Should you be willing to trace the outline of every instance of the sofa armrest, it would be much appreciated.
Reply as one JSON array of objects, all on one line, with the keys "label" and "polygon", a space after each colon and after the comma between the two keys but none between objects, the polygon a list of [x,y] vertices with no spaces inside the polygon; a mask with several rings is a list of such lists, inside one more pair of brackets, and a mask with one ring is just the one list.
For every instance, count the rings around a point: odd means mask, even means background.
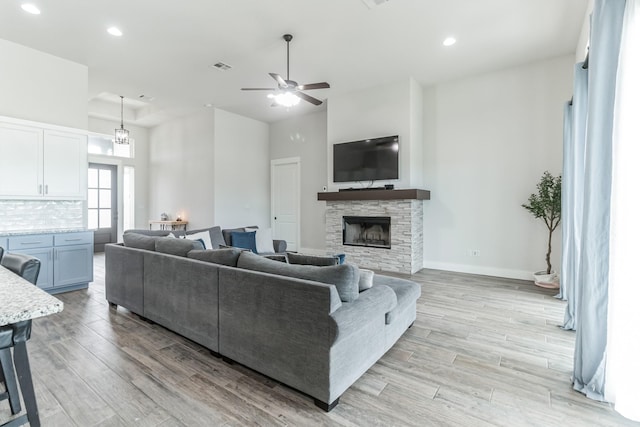
[{"label": "sofa armrest", "polygon": [[397,298],[395,293],[390,287],[383,285],[378,285],[360,293],[358,298],[354,301],[349,303],[344,303],[336,310],[331,315],[335,322],[336,331],[332,335],[336,337],[334,342],[338,342],[345,339],[354,334],[358,333],[369,322],[373,319],[380,319],[384,324],[385,315],[397,306]]},{"label": "sofa armrest", "polygon": [[275,239],[273,240],[274,252],[277,253],[282,253],[286,252],[287,244],[285,240],[279,240]]}]

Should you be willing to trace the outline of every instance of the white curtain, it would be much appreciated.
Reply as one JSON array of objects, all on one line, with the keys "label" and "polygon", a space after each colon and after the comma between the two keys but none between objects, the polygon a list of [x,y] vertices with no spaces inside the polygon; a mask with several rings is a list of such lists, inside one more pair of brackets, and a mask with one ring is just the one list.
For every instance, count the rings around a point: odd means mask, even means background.
[{"label": "white curtain", "polygon": [[573,376],[574,388],[593,399],[604,400],[605,362],[607,335],[608,282],[609,268],[609,238],[611,193],[613,121],[618,60],[625,4],[625,0],[596,0],[593,8],[590,44],[588,82],[588,101],[582,222],[580,241],[579,282],[576,286],[576,338]]},{"label": "white curtain", "polygon": [[612,186],[611,203],[609,289],[605,399],[615,404],[615,409],[624,416],[640,422],[640,277],[635,266],[640,260],[640,75],[640,0],[627,0],[625,10],[618,68],[614,114],[612,166]]},{"label": "white curtain", "polygon": [[567,300],[563,329],[574,330],[578,322],[577,297],[581,281],[580,276],[580,253],[583,216],[586,136],[588,101],[588,70],[583,62],[574,65],[574,76],[573,101],[570,111],[571,126],[569,130],[565,129],[565,134],[563,158],[562,209],[563,215],[563,241],[562,256],[563,262],[560,297]]}]

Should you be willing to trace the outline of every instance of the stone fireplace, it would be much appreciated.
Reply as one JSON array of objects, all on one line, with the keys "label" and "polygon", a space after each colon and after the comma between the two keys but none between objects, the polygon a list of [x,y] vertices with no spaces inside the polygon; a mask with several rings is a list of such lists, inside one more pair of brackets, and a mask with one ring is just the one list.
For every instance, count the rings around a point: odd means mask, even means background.
[{"label": "stone fireplace", "polygon": [[[427,190],[374,190],[370,191],[355,191],[328,193],[318,193],[318,200],[326,200],[326,250],[331,253],[344,253],[348,262],[352,262],[364,268],[393,272],[412,274],[423,268],[423,218],[424,200],[428,200],[430,195]],[[388,229],[386,233],[383,226],[388,220]]]},{"label": "stone fireplace", "polygon": [[391,217],[351,216],[343,216],[343,245],[358,246],[366,246],[391,249],[390,226]]}]

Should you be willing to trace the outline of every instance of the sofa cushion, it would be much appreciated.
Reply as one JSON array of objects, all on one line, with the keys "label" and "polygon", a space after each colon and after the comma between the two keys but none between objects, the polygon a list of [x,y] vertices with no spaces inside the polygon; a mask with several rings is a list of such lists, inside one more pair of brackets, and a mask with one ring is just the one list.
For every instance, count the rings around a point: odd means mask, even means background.
[{"label": "sofa cushion", "polygon": [[184,257],[187,256],[188,252],[195,249],[205,249],[201,240],[192,240],[163,237],[157,237],[155,243],[155,250],[158,252],[170,254]]},{"label": "sofa cushion", "polygon": [[176,235],[180,237],[185,236],[190,236],[204,232],[208,232],[211,245],[209,248],[209,243],[206,239],[202,239],[205,241],[205,249],[218,249],[221,245],[225,245],[225,241],[222,234],[221,228],[218,225],[213,227],[186,231],[186,234],[183,230]]},{"label": "sofa cushion", "polygon": [[374,273],[372,270],[364,269],[360,269],[359,292],[366,290],[371,288],[373,284]]},{"label": "sofa cushion", "polygon": [[358,298],[359,292],[359,271],[358,267],[352,264],[344,264],[340,265],[319,267],[319,266],[288,264],[276,261],[248,252],[243,252],[239,258],[237,267],[244,269],[297,278],[335,285],[341,300],[344,302],[353,302]]},{"label": "sofa cushion", "polygon": [[248,249],[257,254],[256,242],[255,237],[255,231],[251,232],[241,231],[235,231],[231,233],[231,244],[233,247],[242,248]]},{"label": "sofa cushion", "polygon": [[287,252],[287,258],[289,263],[292,264],[313,265],[318,266],[330,266],[339,264],[339,258],[335,256],[321,256],[307,255],[289,252]]},{"label": "sofa cushion", "polygon": [[373,285],[385,285],[391,288],[396,294],[398,303],[396,307],[388,313],[386,315],[386,324],[392,324],[394,320],[415,303],[421,294],[421,287],[416,283],[408,280],[382,275],[376,275],[373,279]]},{"label": "sofa cushion", "polygon": [[238,259],[243,250],[238,248],[226,248],[228,249],[198,250],[192,250],[188,252],[187,257],[190,258],[208,262],[218,264],[235,267],[237,266]]},{"label": "sofa cushion", "polygon": [[272,236],[272,232],[271,228],[264,229],[260,229],[257,227],[248,227],[244,230],[250,232],[255,230],[256,253],[262,254],[263,253],[274,253],[274,245]]},{"label": "sofa cushion", "polygon": [[155,241],[160,237],[148,236],[144,235],[133,232],[125,232],[123,235],[123,242],[125,246],[138,249],[144,249],[152,251],[155,251]]},{"label": "sofa cushion", "polygon": [[124,234],[132,233],[139,234],[147,236],[157,236],[164,237],[168,236],[171,232],[168,230],[158,230],[138,229],[129,229],[124,231]]}]

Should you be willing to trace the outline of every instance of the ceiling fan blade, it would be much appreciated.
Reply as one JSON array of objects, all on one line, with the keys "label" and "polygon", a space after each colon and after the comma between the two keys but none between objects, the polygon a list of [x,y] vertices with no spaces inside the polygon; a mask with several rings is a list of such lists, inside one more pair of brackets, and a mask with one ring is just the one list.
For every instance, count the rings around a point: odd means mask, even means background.
[{"label": "ceiling fan blade", "polygon": [[269,73],[270,76],[277,82],[280,87],[286,87],[288,86],[286,82],[279,74],[273,73]]},{"label": "ceiling fan blade", "polygon": [[295,92],[295,95],[306,101],[311,103],[317,106],[322,104],[322,101],[318,99],[308,95],[302,92]]},{"label": "ceiling fan blade", "polygon": [[330,85],[326,82],[322,82],[320,83],[316,83],[300,85],[296,89],[302,90],[306,90],[321,89],[330,88]]},{"label": "ceiling fan blade", "polygon": [[255,90],[262,91],[274,91],[278,89],[272,88],[241,88],[241,90],[248,91],[257,91]]}]

